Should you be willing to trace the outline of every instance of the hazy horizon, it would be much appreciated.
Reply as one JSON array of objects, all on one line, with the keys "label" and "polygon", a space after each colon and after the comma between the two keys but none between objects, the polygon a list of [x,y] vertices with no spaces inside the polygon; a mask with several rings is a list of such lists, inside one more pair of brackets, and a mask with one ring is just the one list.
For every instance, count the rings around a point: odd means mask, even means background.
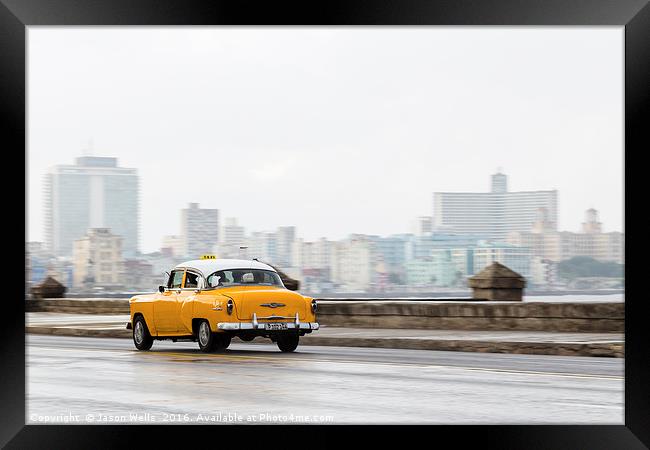
[{"label": "hazy horizon", "polygon": [[295,224],[298,237],[340,239],[352,233],[385,235],[410,232],[414,218],[431,214],[434,191],[487,192],[498,166],[507,174],[509,191],[558,189],[558,230],[578,231],[586,209],[596,207],[605,231],[623,230],[623,27],[547,28],[464,27],[294,28],[274,27],[62,28],[29,26],[28,31],[28,240],[43,240],[42,178],[51,165],[70,164],[86,152],[92,139],[92,155],[117,157],[121,167],[138,167],[141,189],[140,249],[146,253],[160,248],[162,236],[180,233],[180,210],[191,202],[220,210],[220,221],[235,216],[248,233]]}]

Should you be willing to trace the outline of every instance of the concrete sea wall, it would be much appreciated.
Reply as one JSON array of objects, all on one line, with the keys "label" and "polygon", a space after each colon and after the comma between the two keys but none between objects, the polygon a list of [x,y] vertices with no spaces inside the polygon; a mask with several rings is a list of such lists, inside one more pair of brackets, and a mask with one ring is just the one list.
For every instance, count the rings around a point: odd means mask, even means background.
[{"label": "concrete sea wall", "polygon": [[[530,302],[506,302],[464,301],[456,299],[452,301],[393,301],[388,299],[380,301],[354,301],[324,300],[318,302],[317,320],[324,325],[339,327],[475,330],[550,331],[575,332],[624,332],[624,302],[564,302],[560,303]],[[129,314],[128,299],[63,299],[27,300],[26,311],[37,311],[82,314]]]}]

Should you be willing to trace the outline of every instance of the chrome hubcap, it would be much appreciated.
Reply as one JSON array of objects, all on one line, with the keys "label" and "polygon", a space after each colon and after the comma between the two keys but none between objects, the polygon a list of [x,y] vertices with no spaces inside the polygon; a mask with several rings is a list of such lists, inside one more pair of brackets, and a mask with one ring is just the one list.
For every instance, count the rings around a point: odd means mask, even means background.
[{"label": "chrome hubcap", "polygon": [[209,332],[207,324],[204,322],[200,325],[199,334],[199,340],[202,346],[203,346],[207,345],[209,336]]},{"label": "chrome hubcap", "polygon": [[144,331],[143,327],[142,322],[138,321],[135,326],[135,332],[134,334],[136,343],[140,344],[143,340],[144,336]]}]

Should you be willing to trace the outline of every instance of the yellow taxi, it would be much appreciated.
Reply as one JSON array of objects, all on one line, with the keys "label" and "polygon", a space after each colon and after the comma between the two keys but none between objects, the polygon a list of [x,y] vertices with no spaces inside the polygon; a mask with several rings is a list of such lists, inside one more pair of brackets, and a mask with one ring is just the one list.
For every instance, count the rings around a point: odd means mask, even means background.
[{"label": "yellow taxi", "polygon": [[218,259],[213,256],[204,256],[200,259],[189,261],[178,265],[171,270],[166,286],[160,286],[157,293],[133,296],[130,300],[130,321],[126,328],[132,330],[135,347],[139,350],[150,350],[154,340],[197,341],[200,349],[205,352],[227,349],[232,338],[237,337],[244,341],[251,341],[257,337],[267,338],[276,343],[281,352],[293,352],[299,344],[299,337],[320,328],[316,320],[316,300],[286,289],[276,270],[271,266],[255,260]]}]

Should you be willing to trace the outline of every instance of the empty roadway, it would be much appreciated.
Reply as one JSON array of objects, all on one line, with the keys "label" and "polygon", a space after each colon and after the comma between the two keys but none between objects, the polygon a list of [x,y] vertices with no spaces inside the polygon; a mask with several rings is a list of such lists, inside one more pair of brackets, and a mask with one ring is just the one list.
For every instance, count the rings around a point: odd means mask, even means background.
[{"label": "empty roadway", "polygon": [[281,354],[275,345],[242,342],[235,339],[226,352],[205,354],[198,351],[197,344],[156,341],[151,352],[137,352],[130,340],[27,335],[26,361],[27,423],[143,423],[288,422],[292,420],[326,423],[375,423],[516,424],[533,423],[546,424],[623,424],[623,358],[611,358],[473,353],[371,348],[302,346],[293,354]]}]

